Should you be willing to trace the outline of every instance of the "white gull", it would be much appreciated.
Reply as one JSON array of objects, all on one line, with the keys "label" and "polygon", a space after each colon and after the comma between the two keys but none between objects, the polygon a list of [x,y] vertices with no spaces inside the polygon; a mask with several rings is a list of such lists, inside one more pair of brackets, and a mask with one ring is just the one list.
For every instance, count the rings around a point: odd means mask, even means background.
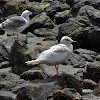
[{"label": "white gull", "polygon": [[0,24],[0,29],[5,30],[3,31],[13,32],[14,38],[15,38],[14,32],[17,33],[17,40],[20,45],[23,45],[21,42],[20,40],[19,42],[18,33],[23,31],[29,24],[29,15],[33,14],[29,11],[27,10],[26,10],[22,12],[24,13],[21,14],[21,16],[15,16],[10,18],[6,20]]},{"label": "white gull", "polygon": [[49,48],[51,49],[46,50],[39,54],[39,55],[36,60],[29,61],[25,62],[25,63],[33,65],[36,64],[43,64],[52,65],[50,66],[55,65],[56,70],[57,72],[57,76],[61,76],[62,74],[63,73],[58,73],[58,65],[63,63],[67,61],[73,51],[73,45],[70,43],[76,42],[74,41],[70,38],[71,37],[65,36],[61,38],[60,43],[60,44],[52,46],[52,47]]}]

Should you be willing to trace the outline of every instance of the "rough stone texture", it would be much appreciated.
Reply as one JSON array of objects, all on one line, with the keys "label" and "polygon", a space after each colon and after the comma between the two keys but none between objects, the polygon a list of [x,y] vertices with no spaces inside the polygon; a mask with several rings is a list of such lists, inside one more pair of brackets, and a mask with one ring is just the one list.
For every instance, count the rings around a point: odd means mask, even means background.
[{"label": "rough stone texture", "polygon": [[[7,75],[11,70],[11,67],[6,68],[0,69],[0,81],[4,80]],[[1,85],[0,88],[1,90]]]},{"label": "rough stone texture", "polygon": [[32,81],[30,80],[40,79],[44,79],[45,78],[42,71],[40,70],[29,70],[24,72],[20,75],[20,79],[21,78],[25,80],[29,80]]},{"label": "rough stone texture", "polygon": [[79,18],[81,17],[73,19],[71,20],[70,18],[69,22],[65,23],[64,22],[61,26],[60,24],[58,36],[58,41],[60,41],[60,40],[63,36],[67,36],[68,35],[72,37],[73,39],[77,39],[76,38],[74,38],[78,36],[78,32],[79,34],[81,30],[82,31],[84,27],[86,27],[90,25],[90,24],[89,20],[83,17],[84,18]]},{"label": "rough stone texture", "polygon": [[[5,20],[13,16],[20,15],[23,10],[29,10],[34,14],[30,16],[31,21],[29,27],[23,31],[24,35],[21,40],[28,44],[22,47],[14,41],[13,34],[7,34],[1,31],[0,32],[0,45],[0,94],[3,90],[4,95],[2,99],[13,100],[51,100],[55,100],[53,99],[62,100],[66,99],[73,100],[100,100],[100,93],[100,86],[99,82],[100,78],[100,53],[99,55],[100,49],[100,11],[99,13],[100,7],[100,0],[16,0],[0,0],[0,23]],[[35,54],[41,53],[43,51],[47,49],[51,46],[57,44],[60,40],[62,36],[68,36],[72,37],[71,38],[79,43],[73,44],[74,48],[74,52],[68,61],[64,63],[59,65],[59,72],[64,72],[64,75],[60,77],[55,76],[56,70],[54,66],[49,66],[44,64],[40,66],[40,65],[29,66],[25,64],[25,61],[31,60],[35,59]],[[31,34],[26,40],[25,36],[29,31]],[[11,93],[13,96],[9,96],[7,92]],[[10,53],[10,60],[9,57],[9,51]],[[49,2],[50,3],[46,3],[46,1]],[[9,61],[10,63],[12,65],[9,65]],[[99,84],[95,87],[95,86],[96,84]],[[83,83],[83,88],[82,85],[82,81]],[[7,91],[6,94],[4,91]],[[15,98],[12,97],[15,96]]]},{"label": "rough stone texture", "polygon": [[96,82],[100,81],[99,80],[99,76],[100,72],[99,74],[100,67],[100,63],[97,61],[93,62],[88,62],[86,66],[86,73],[84,73],[83,78],[85,79],[86,78],[91,79]]},{"label": "rough stone texture", "polygon": [[[0,34],[4,34],[5,32],[6,31],[0,30]],[[2,21],[1,20],[1,22],[2,22]]]},{"label": "rough stone texture", "polygon": [[98,66],[98,67],[95,71],[94,69],[94,73],[92,75],[92,80],[95,80],[93,81],[98,82],[100,78],[100,66]]},{"label": "rough stone texture", "polygon": [[10,66],[9,61],[4,61],[0,63],[0,69],[3,68],[11,67]]},{"label": "rough stone texture", "polygon": [[[81,49],[75,49],[74,52],[66,63],[70,65],[73,65],[74,68],[80,68],[85,67],[87,62],[91,62],[96,61],[96,59],[97,53],[93,51],[84,49],[79,48]],[[74,58],[74,59],[73,60],[73,58]]]},{"label": "rough stone texture", "polygon": [[15,41],[14,45],[12,46],[11,51],[9,57],[9,63],[11,64],[13,72],[17,74],[20,74],[25,71],[29,69],[30,68],[26,66],[25,61],[29,61],[30,60],[35,59],[36,55],[36,53],[29,49],[26,45],[25,43],[23,47],[21,46]]},{"label": "rough stone texture", "polygon": [[17,91],[19,91],[16,98],[18,98],[22,100],[22,99],[27,98],[27,99],[30,98],[34,97],[32,98],[39,100],[37,99],[46,100],[49,94],[50,95],[52,94],[54,90],[61,89],[66,88],[64,87],[69,87],[73,88],[80,93],[75,93],[77,94],[82,93],[82,85],[79,80],[78,80],[73,76],[68,74],[64,74],[64,75],[60,77],[56,76],[51,77],[51,78],[40,80],[34,80],[30,82],[32,83],[28,83],[22,84],[20,85],[19,90],[17,87]]},{"label": "rough stone texture", "polygon": [[[26,9],[30,10],[37,9],[33,7],[35,6],[31,5],[33,4],[31,3],[27,0],[16,0],[18,1],[14,0],[10,0],[12,1],[8,0],[10,1],[4,0],[2,1],[0,1],[0,8],[3,12],[3,18],[4,18],[10,15],[14,14],[18,14],[22,12],[22,11]],[[12,9],[12,10],[11,11],[11,9]]]},{"label": "rough stone texture", "polygon": [[[9,47],[13,46],[13,45],[15,41],[14,36],[11,35],[14,33],[9,33],[8,32],[7,37],[3,38],[1,42],[6,46],[11,46]],[[28,42],[27,38],[25,38],[27,37],[22,34],[20,32],[18,35],[20,40],[26,43]],[[16,40],[17,38],[16,33],[15,35]]]},{"label": "rough stone texture", "polygon": [[4,61],[8,61],[9,59],[9,53],[6,47],[5,48],[5,44],[4,46],[0,41],[0,62]]},{"label": "rough stone texture", "polygon": [[91,6],[86,5],[82,7],[81,7],[77,15],[84,16],[90,17],[89,18],[89,19],[97,22],[100,22],[100,14],[99,10],[98,10]]},{"label": "rough stone texture", "polygon": [[93,94],[100,97],[100,81],[98,81],[98,83],[95,89],[94,90]]},{"label": "rough stone texture", "polygon": [[41,0],[42,3],[49,3],[53,2],[53,0]]},{"label": "rough stone texture", "polygon": [[40,41],[36,44],[38,45],[47,46],[51,46],[51,44],[47,42],[43,41]]},{"label": "rough stone texture", "polygon": [[92,89],[93,90],[97,85],[95,82],[90,79],[84,79],[82,83],[84,89]]},{"label": "rough stone texture", "polygon": [[61,24],[65,22],[67,22],[65,21],[71,17],[71,13],[70,10],[66,10],[61,12],[56,12],[58,13],[54,15],[54,17],[56,21],[57,24]]},{"label": "rough stone texture", "polygon": [[[100,9],[100,5],[99,5],[100,1],[98,0],[95,1],[95,0],[76,0],[76,1],[79,1],[72,7],[72,14],[73,14],[73,16],[76,16],[80,8],[83,7],[85,5],[93,6],[94,8],[96,8],[96,9]],[[74,0],[75,1],[75,0]]]},{"label": "rough stone texture", "polygon": [[71,9],[69,8],[71,7],[67,4],[65,3],[63,4],[62,2],[56,1],[54,1],[51,3],[52,4],[47,7],[46,8],[45,10],[48,16],[52,19],[53,19],[55,14],[57,13],[55,12],[59,12],[63,11]]},{"label": "rough stone texture", "polygon": [[38,36],[46,36],[44,37],[49,36],[57,36],[58,34],[58,30],[59,32],[58,28],[48,29],[50,28],[42,28],[34,30],[34,34]]},{"label": "rough stone texture", "polygon": [[100,39],[100,34],[99,36],[100,31],[99,27],[95,26],[89,26],[89,21],[85,19],[80,20],[79,18],[79,20],[67,23],[62,24],[59,29],[58,37],[58,41],[60,41],[61,37],[67,35],[71,37],[79,43],[74,45],[75,48],[80,48],[78,47],[83,48],[95,51],[99,51],[100,50],[99,46],[100,48],[100,42],[97,41]]},{"label": "rough stone texture", "polygon": [[49,18],[50,17],[43,13],[41,14],[39,14],[34,17],[30,20],[30,26],[28,28],[27,27],[25,31],[27,32],[28,31],[32,32],[36,29],[43,28],[53,28],[54,26],[53,21]]},{"label": "rough stone texture", "polygon": [[72,88],[66,88],[62,90],[57,90],[53,91],[53,100],[82,100],[82,99],[81,95]]},{"label": "rough stone texture", "polygon": [[0,100],[15,100],[16,99],[16,95],[9,91],[0,91]]}]

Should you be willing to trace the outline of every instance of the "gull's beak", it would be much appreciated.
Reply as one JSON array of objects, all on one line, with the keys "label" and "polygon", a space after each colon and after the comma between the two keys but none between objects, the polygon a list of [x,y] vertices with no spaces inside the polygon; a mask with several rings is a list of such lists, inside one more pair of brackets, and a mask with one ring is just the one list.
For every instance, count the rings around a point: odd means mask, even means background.
[{"label": "gull's beak", "polygon": [[72,45],[73,43],[77,43],[78,45],[78,42],[76,41],[72,41]]},{"label": "gull's beak", "polygon": [[30,15],[33,15],[32,11],[31,13],[30,11]]},{"label": "gull's beak", "polygon": [[33,13],[31,11],[29,16],[31,20],[32,17],[33,19]]}]

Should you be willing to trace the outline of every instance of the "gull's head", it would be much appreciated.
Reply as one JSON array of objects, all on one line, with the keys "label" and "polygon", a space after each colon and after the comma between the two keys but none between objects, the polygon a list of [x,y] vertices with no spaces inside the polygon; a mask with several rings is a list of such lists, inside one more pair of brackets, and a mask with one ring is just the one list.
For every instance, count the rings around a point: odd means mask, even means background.
[{"label": "gull's head", "polygon": [[71,38],[67,36],[63,36],[60,41],[61,44],[70,44],[74,42],[77,42],[71,39]]},{"label": "gull's head", "polygon": [[22,11],[24,12],[20,15],[25,18],[28,17],[30,16],[28,15],[33,15],[31,14],[33,13],[28,10],[24,10],[26,11]]}]

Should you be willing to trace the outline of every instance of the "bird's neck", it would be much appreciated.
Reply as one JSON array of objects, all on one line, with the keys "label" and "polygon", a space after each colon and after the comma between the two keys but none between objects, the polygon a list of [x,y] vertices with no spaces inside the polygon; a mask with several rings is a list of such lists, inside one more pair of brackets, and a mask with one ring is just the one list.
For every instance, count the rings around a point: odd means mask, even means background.
[{"label": "bird's neck", "polygon": [[73,52],[73,45],[71,44],[64,44],[71,50],[69,51]]},{"label": "bird's neck", "polygon": [[28,21],[29,21],[29,16],[22,14],[21,16],[24,18]]}]

